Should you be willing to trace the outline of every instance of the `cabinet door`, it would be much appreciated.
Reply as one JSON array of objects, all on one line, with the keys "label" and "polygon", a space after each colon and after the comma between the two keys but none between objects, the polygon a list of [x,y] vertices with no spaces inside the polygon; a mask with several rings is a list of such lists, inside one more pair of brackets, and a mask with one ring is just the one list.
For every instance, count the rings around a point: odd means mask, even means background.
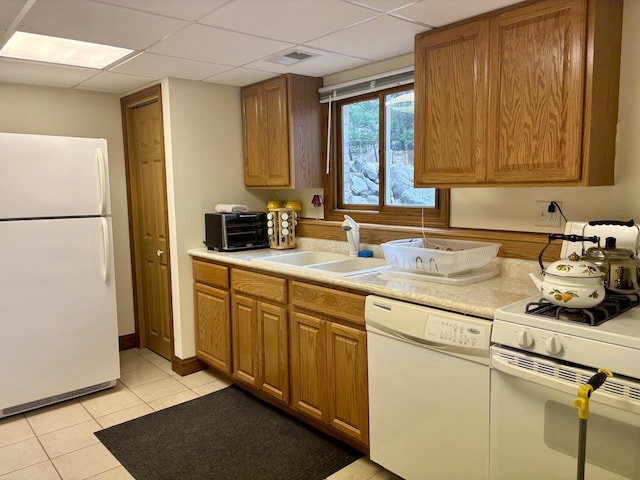
[{"label": "cabinet door", "polygon": [[238,379],[255,386],[259,386],[258,379],[258,344],[257,311],[256,301],[250,298],[238,295],[232,295],[232,325],[233,329],[232,333],[233,355],[233,375]]},{"label": "cabinet door", "polygon": [[290,185],[289,120],[287,86],[287,78],[283,76],[242,89],[243,134],[244,152],[244,167],[245,187],[286,187]]},{"label": "cabinet door", "polygon": [[265,111],[263,90],[259,84],[242,89],[242,108],[244,160],[244,180],[246,186],[260,186],[264,183],[264,179],[267,174],[265,163],[268,156],[268,151],[267,130],[265,126],[266,116]]},{"label": "cabinet door", "polygon": [[297,410],[304,413],[317,420],[328,423],[328,416],[326,384],[326,322],[312,316],[295,311],[292,316],[291,329],[291,386],[292,406]]},{"label": "cabinet door", "polygon": [[229,293],[197,282],[194,285],[194,295],[196,350],[196,356],[215,368],[227,373],[231,373],[231,321],[229,303]]},{"label": "cabinet door", "polygon": [[288,349],[287,312],[285,308],[258,301],[259,347],[260,382],[262,391],[284,402],[289,402]]},{"label": "cabinet door", "polygon": [[490,43],[491,51],[490,106],[488,152],[488,180],[492,182],[542,184],[557,181],[578,181],[581,176],[581,146],[582,142],[586,29],[586,0],[549,0],[506,12],[491,19]]},{"label": "cabinet door", "polygon": [[266,116],[266,124],[262,127],[267,129],[268,152],[264,182],[264,186],[290,186],[290,166],[289,137],[289,117],[287,95],[287,82],[286,77],[278,77],[263,84]]},{"label": "cabinet door", "polygon": [[484,180],[486,163],[487,75],[489,29],[488,21],[484,20],[417,37],[415,49],[415,70],[420,73],[415,76],[415,145],[414,176],[416,186],[424,186],[473,183]]},{"label": "cabinet door", "polygon": [[368,444],[368,393],[366,332],[334,323],[330,323],[328,328],[327,365],[329,366],[327,378],[329,395],[329,421],[331,426],[361,442]]}]

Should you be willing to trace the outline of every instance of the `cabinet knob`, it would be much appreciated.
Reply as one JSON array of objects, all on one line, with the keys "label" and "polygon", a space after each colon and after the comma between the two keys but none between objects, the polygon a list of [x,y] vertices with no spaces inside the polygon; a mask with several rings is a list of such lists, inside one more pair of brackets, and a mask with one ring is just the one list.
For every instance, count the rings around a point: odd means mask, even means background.
[{"label": "cabinet knob", "polygon": [[158,257],[163,256],[161,255],[165,252],[163,250],[157,249],[157,252],[156,253]]}]

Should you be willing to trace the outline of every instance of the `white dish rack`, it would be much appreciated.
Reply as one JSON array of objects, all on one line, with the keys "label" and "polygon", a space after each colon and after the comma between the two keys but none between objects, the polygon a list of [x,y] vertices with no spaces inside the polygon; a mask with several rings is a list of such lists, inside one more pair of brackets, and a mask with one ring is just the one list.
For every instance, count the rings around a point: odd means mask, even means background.
[{"label": "white dish rack", "polygon": [[411,238],[386,242],[381,245],[387,263],[392,268],[422,274],[447,277],[473,270],[480,269],[488,265],[497,255],[501,244],[472,241],[445,239],[440,239],[433,241],[423,238]]}]

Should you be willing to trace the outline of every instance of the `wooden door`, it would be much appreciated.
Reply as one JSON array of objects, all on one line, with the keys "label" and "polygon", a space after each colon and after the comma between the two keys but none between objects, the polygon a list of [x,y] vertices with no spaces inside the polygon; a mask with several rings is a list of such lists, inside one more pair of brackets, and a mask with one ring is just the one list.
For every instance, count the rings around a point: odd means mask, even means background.
[{"label": "wooden door", "polygon": [[327,378],[329,397],[329,421],[331,426],[359,441],[368,444],[368,393],[366,332],[335,323],[329,323],[327,353],[327,363],[328,367]]},{"label": "wooden door", "polygon": [[510,11],[491,19],[490,100],[488,167],[488,180],[492,182],[542,184],[552,181],[578,181],[581,177],[581,153],[583,116],[586,27],[586,0],[549,0]]},{"label": "wooden door", "polygon": [[295,311],[292,316],[291,327],[291,401],[293,408],[323,422],[328,423],[328,409],[327,404],[328,398],[326,390],[326,363],[327,359],[326,350],[326,322],[315,317]]},{"label": "wooden door", "polygon": [[258,359],[257,303],[253,298],[233,294],[232,297],[232,327],[233,375],[240,380],[250,384],[259,388]]},{"label": "wooden door", "polygon": [[232,360],[231,351],[230,296],[228,292],[199,283],[194,282],[194,310],[196,325],[196,355],[212,366],[226,373],[231,373]]},{"label": "wooden door", "polygon": [[170,272],[167,214],[164,148],[160,87],[156,86],[122,99],[122,107],[126,122],[125,140],[126,144],[130,215],[135,273],[137,331],[140,347],[147,347],[168,359],[172,358],[172,318]]},{"label": "wooden door", "polygon": [[487,78],[489,23],[485,20],[466,24],[418,37],[416,41],[415,112],[415,186],[452,185],[473,183],[484,180],[486,165],[486,132],[488,108],[487,101]]},{"label": "wooden door", "polygon": [[287,310],[281,307],[263,302],[258,302],[257,314],[258,318],[259,352],[259,365],[261,389],[266,393],[283,402],[289,402],[288,347]]}]

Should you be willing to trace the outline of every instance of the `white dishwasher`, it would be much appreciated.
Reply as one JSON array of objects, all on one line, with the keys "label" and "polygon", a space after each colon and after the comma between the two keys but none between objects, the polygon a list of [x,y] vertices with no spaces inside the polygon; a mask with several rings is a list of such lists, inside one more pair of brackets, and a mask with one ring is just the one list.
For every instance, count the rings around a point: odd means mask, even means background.
[{"label": "white dishwasher", "polygon": [[373,461],[407,480],[446,480],[489,479],[489,403],[490,377],[488,361],[492,321],[375,296],[367,296],[365,306],[365,318],[367,331],[370,435],[370,456]]}]

